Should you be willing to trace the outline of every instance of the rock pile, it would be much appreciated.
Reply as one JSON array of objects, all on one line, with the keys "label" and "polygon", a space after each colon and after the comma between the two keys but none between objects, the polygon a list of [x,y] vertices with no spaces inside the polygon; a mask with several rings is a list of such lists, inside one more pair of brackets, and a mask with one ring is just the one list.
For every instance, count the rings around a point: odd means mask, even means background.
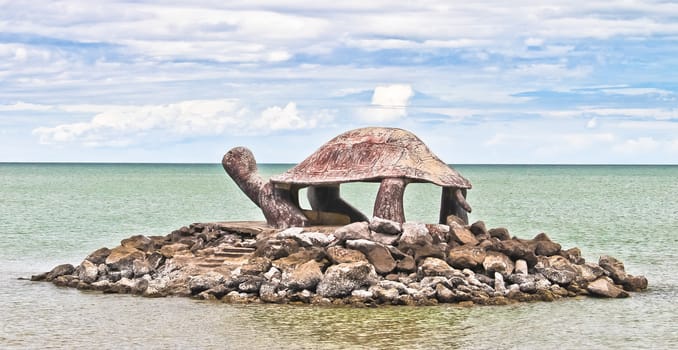
[{"label": "rock pile", "polygon": [[578,248],[564,250],[543,232],[531,239],[512,238],[506,228],[487,229],[482,221],[468,225],[451,215],[445,224],[400,223],[374,218],[369,222],[357,222],[341,227],[310,227],[275,230],[262,223],[244,222],[193,224],[163,236],[135,236],[122,240],[121,245],[112,249],[102,248],[92,252],[79,266],[59,265],[49,272],[34,276],[31,280],[52,282],[57,285],[113,293],[131,293],[149,297],[182,296],[229,302],[249,302],[372,305],[381,304],[426,305],[445,303],[496,305],[520,301],[550,301],[558,298],[585,295],[614,298],[629,296],[629,292],[647,289],[647,278],[626,273],[623,263],[610,256],[602,256],[597,263],[586,262]]}]

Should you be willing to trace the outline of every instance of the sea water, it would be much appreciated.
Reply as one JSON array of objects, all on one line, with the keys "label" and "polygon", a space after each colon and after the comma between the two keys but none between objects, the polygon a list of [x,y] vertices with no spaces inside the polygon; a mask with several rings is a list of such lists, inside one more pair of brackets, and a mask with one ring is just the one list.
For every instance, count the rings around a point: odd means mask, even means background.
[{"label": "sea water", "polygon": [[[191,164],[0,164],[0,348],[102,348],[186,349],[199,348],[234,349],[338,349],[363,348],[414,349],[448,348],[453,349],[638,349],[678,349],[678,276],[678,166],[542,166],[466,165],[454,167],[474,184],[467,197],[474,209],[469,220],[483,220],[488,227],[506,226],[514,237],[529,238],[543,231],[565,248],[579,247],[588,261],[597,261],[598,256],[609,253],[623,261],[629,273],[646,275],[650,288],[627,299],[576,298],[549,302],[464,308],[459,306],[354,308],[272,305],[233,305],[180,298],[153,299],[127,295],[110,295],[57,287],[51,284],[18,280],[45,271],[61,263],[79,264],[93,249],[118,246],[121,239],[137,234],[164,235],[177,228],[195,222],[237,220],[264,220],[261,213],[225,174],[219,165]],[[410,184],[405,193],[405,210],[408,221],[437,222],[441,189],[433,185]],[[369,215],[378,187],[374,184],[349,184],[342,187],[342,196]],[[260,165],[264,178],[287,170],[291,165]]]}]

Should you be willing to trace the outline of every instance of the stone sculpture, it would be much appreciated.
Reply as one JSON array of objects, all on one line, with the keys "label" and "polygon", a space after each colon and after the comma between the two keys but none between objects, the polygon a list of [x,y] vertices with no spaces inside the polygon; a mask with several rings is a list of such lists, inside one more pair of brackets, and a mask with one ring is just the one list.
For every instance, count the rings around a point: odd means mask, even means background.
[{"label": "stone sculpture", "polygon": [[[244,147],[233,148],[224,155],[222,163],[225,170],[249,198],[261,208],[269,225],[279,228],[329,224],[336,225],[368,220],[366,216],[340,197],[340,184],[351,182],[379,182],[380,186],[374,205],[373,216],[403,223],[405,219],[403,200],[404,191],[407,184],[415,182],[427,182],[442,186],[440,223],[445,223],[448,215],[455,215],[468,222],[467,213],[472,211],[465,199],[467,190],[471,188],[471,183],[433,154],[420,139],[408,131],[395,128],[371,127],[348,131],[332,139],[299,164],[285,173],[272,177],[267,183],[257,173],[256,161],[251,151]],[[299,205],[298,193],[301,188],[306,188],[311,210],[302,210]]]}]

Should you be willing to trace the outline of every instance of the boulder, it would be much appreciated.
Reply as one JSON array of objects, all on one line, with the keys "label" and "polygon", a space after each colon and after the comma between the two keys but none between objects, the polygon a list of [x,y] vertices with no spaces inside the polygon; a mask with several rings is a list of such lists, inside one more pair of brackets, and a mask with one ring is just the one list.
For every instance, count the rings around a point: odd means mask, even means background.
[{"label": "boulder", "polygon": [[333,264],[349,263],[363,261],[367,261],[366,256],[361,252],[356,250],[350,249],[345,248],[340,246],[333,246],[326,249],[326,253],[328,257]]},{"label": "boulder", "polygon": [[519,259],[525,260],[529,266],[533,266],[537,263],[537,258],[534,252],[534,248],[524,241],[519,239],[514,238],[501,241],[493,241],[492,245],[487,246],[486,250],[492,250],[500,252],[508,256],[514,260]]},{"label": "boulder", "polygon": [[586,263],[579,265],[572,265],[577,271],[577,276],[576,280],[582,282],[590,282],[595,280],[600,277],[605,275],[606,271],[596,264],[592,263]]},{"label": "boulder", "polygon": [[352,263],[344,263],[328,267],[322,279],[317,286],[317,294],[323,297],[342,297],[350,295],[353,290],[359,289],[370,286],[376,282],[378,277],[373,266],[367,262],[356,262]]},{"label": "boulder", "polygon": [[436,296],[437,300],[442,303],[451,303],[456,301],[456,296],[454,292],[440,283],[435,286]]},{"label": "boulder", "polygon": [[578,274],[578,269],[573,266],[567,259],[559,255],[552,255],[542,262],[538,264],[535,268],[551,282],[561,285],[566,285],[574,281]]},{"label": "boulder", "polygon": [[515,261],[515,267],[514,272],[517,274],[527,275],[528,273],[528,266],[526,261],[522,259],[519,259]]},{"label": "boulder", "polygon": [[105,261],[106,265],[113,271],[132,270],[132,265],[134,260],[141,260],[145,259],[145,253],[137,249],[121,246],[117,246],[119,247],[114,248],[108,256]]},{"label": "boulder", "polygon": [[369,226],[367,222],[356,222],[343,226],[337,229],[333,234],[337,242],[343,242],[347,240],[366,239],[370,239],[371,234]]},{"label": "boulder", "polygon": [[483,266],[487,274],[493,274],[494,272],[498,272],[505,276],[511,275],[514,269],[514,264],[508,256],[499,252],[488,251],[484,260],[483,261]]},{"label": "boulder", "polygon": [[346,241],[346,247],[350,249],[354,249],[363,253],[374,267],[377,273],[383,275],[387,274],[395,269],[396,265],[396,261],[392,256],[388,248],[382,244],[362,239],[360,240],[350,240]]},{"label": "boulder", "polygon": [[314,291],[317,285],[323,277],[320,264],[313,260],[307,262],[300,265],[289,274],[285,274],[288,278],[283,280],[283,284],[292,290],[302,290],[306,289]]},{"label": "boulder", "polygon": [[531,240],[534,246],[534,251],[536,255],[550,256],[555,255],[559,253],[561,249],[561,245],[552,241],[545,233],[540,233]]},{"label": "boulder", "polygon": [[398,222],[385,219],[377,217],[373,217],[369,223],[369,229],[375,232],[384,234],[393,235],[399,235],[402,231],[402,224],[398,223]]},{"label": "boulder", "polygon": [[420,264],[419,269],[421,272],[422,276],[441,276],[448,277],[457,274],[455,269],[448,265],[444,260],[431,257],[429,257],[424,259],[422,263]]},{"label": "boulder", "polygon": [[623,263],[617,259],[611,256],[604,255],[600,257],[598,262],[599,266],[608,272],[614,283],[621,284],[624,279],[626,278],[627,274]]},{"label": "boulder", "polygon": [[478,241],[472,232],[467,228],[463,226],[454,224],[450,226],[450,238],[459,243],[463,245],[477,245]]},{"label": "boulder", "polygon": [[241,267],[241,273],[244,275],[259,275],[264,273],[270,270],[272,265],[271,260],[265,257],[253,257],[248,260],[248,262]]},{"label": "boulder", "polygon": [[55,267],[47,274],[45,279],[48,281],[52,281],[59,277],[66,275],[70,275],[74,273],[75,269],[74,265],[68,264],[63,264]]},{"label": "boulder", "polygon": [[587,291],[594,295],[602,297],[611,298],[622,298],[627,297],[630,295],[621,288],[617,287],[609,278],[601,277],[592,282],[589,283],[587,287]]},{"label": "boulder", "polygon": [[403,232],[401,236],[399,241],[399,245],[400,249],[404,251],[402,247],[409,247],[431,245],[433,242],[432,238],[425,224],[413,223],[404,223],[402,227],[403,227]]},{"label": "boulder", "polygon": [[190,291],[191,295],[196,295],[199,293],[213,288],[220,284],[224,283],[225,279],[223,275],[216,272],[210,271],[203,274],[190,277],[188,281],[188,287]]},{"label": "boulder", "polygon": [[626,278],[622,281],[622,285],[624,290],[634,292],[641,291],[647,289],[648,285],[647,279],[643,276],[635,276],[627,274]]},{"label": "boulder", "polygon": [[470,227],[470,231],[479,239],[484,239],[490,237],[487,230],[485,223],[482,221],[475,221]]},{"label": "boulder", "polygon": [[571,263],[575,264],[580,265],[585,263],[585,259],[582,256],[581,250],[576,247],[565,250],[561,250],[560,254],[564,257],[568,259]]},{"label": "boulder", "polygon": [[450,215],[446,217],[446,220],[445,224],[449,226],[451,226],[455,224],[457,225],[464,226],[466,225],[466,222],[462,219],[461,218],[454,215]]},{"label": "boulder", "polygon": [[335,236],[331,234],[328,235],[324,233],[318,232],[303,232],[304,229],[299,227],[292,227],[279,232],[276,236],[277,239],[294,239],[299,245],[303,247],[316,246],[320,247],[325,246],[329,244],[335,240]]},{"label": "boulder", "polygon": [[278,293],[277,289],[279,284],[274,282],[268,281],[263,281],[260,287],[259,292],[259,297],[262,302],[269,303],[282,303],[284,300],[284,294]]},{"label": "boulder", "polygon": [[426,224],[426,227],[432,237],[433,241],[435,245],[448,242],[450,233],[450,226],[441,224]]},{"label": "boulder", "polygon": [[88,260],[84,260],[80,265],[78,269],[78,277],[82,282],[87,283],[92,283],[96,281],[99,273],[98,266],[92,262]]},{"label": "boulder", "polygon": [[492,237],[497,238],[500,240],[507,240],[511,238],[509,232],[506,228],[501,227],[499,228],[493,228],[488,231],[488,234]]},{"label": "boulder", "polygon": [[264,281],[263,277],[257,276],[246,276],[246,280],[238,285],[238,289],[242,292],[247,293],[258,293],[261,286]]},{"label": "boulder", "polygon": [[415,260],[412,256],[406,255],[399,260],[397,260],[396,265],[396,270],[402,272],[410,273],[415,272],[417,268]]},{"label": "boulder", "polygon": [[186,244],[182,243],[171,243],[173,244],[168,244],[163,246],[160,250],[160,254],[166,258],[171,258],[175,256],[175,255],[179,255],[182,253],[180,252],[185,252],[189,250],[190,246]]},{"label": "boulder", "polygon": [[111,252],[111,250],[107,248],[104,247],[96,250],[87,256],[85,259],[97,265],[104,263],[106,259]]},{"label": "boulder", "polygon": [[152,269],[148,260],[134,260],[132,264],[132,272],[134,277],[141,277],[145,275],[151,273]]},{"label": "boulder", "polygon": [[137,249],[143,251],[147,251],[153,247],[153,241],[146,236],[142,235],[136,235],[125,239],[121,240],[121,246],[129,248]]},{"label": "boulder", "polygon": [[399,239],[399,235],[386,234],[372,231],[371,233],[370,240],[386,245],[393,245],[397,243]]},{"label": "boulder", "polygon": [[272,265],[280,270],[284,272],[290,272],[300,265],[308,261],[313,260],[319,261],[324,259],[325,253],[322,249],[315,247],[304,249],[297,252],[288,256],[272,261]]},{"label": "boulder", "polygon": [[447,255],[447,259],[448,264],[455,268],[461,269],[468,268],[472,269],[482,264],[486,256],[486,252],[482,249],[478,247],[472,246],[465,245],[459,246],[450,249]]}]

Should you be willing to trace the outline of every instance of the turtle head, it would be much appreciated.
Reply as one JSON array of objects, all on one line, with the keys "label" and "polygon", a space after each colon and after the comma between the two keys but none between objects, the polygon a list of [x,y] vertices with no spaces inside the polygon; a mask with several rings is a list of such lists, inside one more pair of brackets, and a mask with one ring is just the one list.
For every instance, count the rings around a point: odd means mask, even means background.
[{"label": "turtle head", "polygon": [[262,189],[265,184],[262,178],[258,174],[257,164],[253,154],[250,150],[244,147],[235,147],[227,152],[222,159],[222,166],[228,174],[236,183],[245,194],[256,204],[260,207],[259,195]]}]

